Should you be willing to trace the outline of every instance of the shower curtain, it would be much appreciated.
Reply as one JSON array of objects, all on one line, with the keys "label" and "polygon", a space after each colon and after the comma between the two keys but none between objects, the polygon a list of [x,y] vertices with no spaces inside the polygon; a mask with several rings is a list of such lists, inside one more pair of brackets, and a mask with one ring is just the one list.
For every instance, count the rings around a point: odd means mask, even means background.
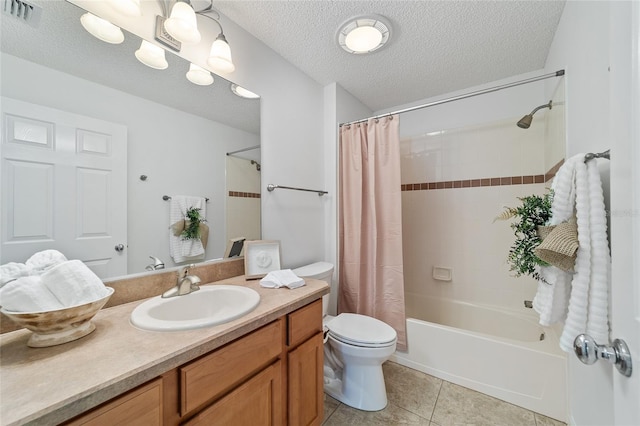
[{"label": "shower curtain", "polygon": [[395,115],[379,119],[371,119],[364,123],[342,126],[340,132],[340,204],[339,225],[340,243],[338,312],[349,312],[371,316],[385,322],[395,329],[398,335],[397,348],[406,351],[406,333],[402,244],[401,186],[400,168],[399,117]]}]

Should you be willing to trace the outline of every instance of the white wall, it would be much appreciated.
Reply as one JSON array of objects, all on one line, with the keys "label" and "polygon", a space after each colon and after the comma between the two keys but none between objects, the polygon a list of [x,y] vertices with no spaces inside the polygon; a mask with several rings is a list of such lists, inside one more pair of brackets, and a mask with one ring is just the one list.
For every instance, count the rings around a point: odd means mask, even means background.
[{"label": "white wall", "polygon": [[[163,195],[183,194],[207,197],[213,199],[207,206],[207,219],[210,230],[209,244],[206,251],[206,259],[221,257],[226,245],[224,196],[225,192],[225,152],[259,144],[259,136],[195,116],[140,98],[8,55],[1,54],[1,89],[4,96],[125,125],[128,129],[128,202],[128,273],[142,272],[151,261],[150,255],[158,257],[168,266],[173,264],[169,255],[168,232],[169,202],[162,200]],[[143,174],[149,177],[144,183],[138,178]]]},{"label": "white wall", "polygon": [[[609,14],[610,2],[577,2],[567,1],[544,68],[549,72],[564,68],[566,72],[566,100],[567,152],[568,156],[583,152],[599,152],[610,148],[609,135]],[[575,356],[569,355],[569,423],[577,425],[596,425],[611,424],[614,417],[613,408],[612,378],[613,372],[611,366],[603,362],[590,366],[583,365]]]}]

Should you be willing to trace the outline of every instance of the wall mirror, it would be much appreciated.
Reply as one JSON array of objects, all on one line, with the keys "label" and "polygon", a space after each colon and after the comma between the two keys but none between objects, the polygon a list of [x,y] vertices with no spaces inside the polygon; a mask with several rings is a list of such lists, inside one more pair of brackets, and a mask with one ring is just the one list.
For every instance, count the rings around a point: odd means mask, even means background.
[{"label": "wall mirror", "polygon": [[[190,64],[167,49],[165,55],[168,66],[165,70],[152,69],[137,60],[134,53],[141,45],[141,38],[125,31],[122,44],[109,44],[89,35],[79,21],[85,10],[65,1],[38,2],[41,9],[37,22],[30,22],[2,13],[1,40],[2,152],[2,244],[0,248],[0,265],[11,261],[24,262],[29,254],[49,248],[59,249],[70,259],[83,259],[102,279],[143,272],[158,258],[169,268],[177,265],[170,256],[169,235],[171,197],[181,195],[206,197],[206,222],[210,230],[205,256],[197,261],[221,258],[230,238],[260,239],[260,99],[241,99],[230,90],[231,82],[215,75],[213,85],[199,86],[185,79]],[[79,152],[78,135],[84,135],[84,149],[110,147],[117,137],[102,139],[102,131],[87,131],[83,124],[101,126],[113,125],[125,139],[124,157],[114,161],[124,186],[123,203],[101,202],[95,194],[116,192],[102,164],[81,167],[86,173],[74,187],[61,188],[53,181],[47,164],[56,154],[43,149],[28,135],[42,132],[45,146],[50,129],[52,144],[62,148],[62,137],[55,132],[75,133],[77,142],[69,149]],[[125,231],[117,237],[112,230],[117,215],[126,217]],[[96,255],[87,256],[89,240],[103,243]],[[56,228],[56,221],[62,216],[75,218],[67,228]],[[124,262],[124,268],[112,268],[108,258]],[[20,146],[20,131],[26,134],[27,146]],[[73,131],[64,120],[79,121]],[[45,118],[29,117],[42,109]],[[22,212],[16,213],[13,203],[20,204]],[[58,246],[57,238],[64,236],[64,245]],[[116,209],[113,218],[105,207]],[[59,112],[67,114],[57,122]]]}]

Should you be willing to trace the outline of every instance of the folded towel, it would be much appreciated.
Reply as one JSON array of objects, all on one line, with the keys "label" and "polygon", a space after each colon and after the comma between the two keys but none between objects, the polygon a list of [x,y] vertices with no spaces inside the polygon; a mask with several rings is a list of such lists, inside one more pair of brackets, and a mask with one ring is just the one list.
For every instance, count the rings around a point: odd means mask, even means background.
[{"label": "folded towel", "polygon": [[50,269],[41,276],[42,281],[46,287],[50,290],[65,307],[70,307],[92,302],[100,299],[106,296],[109,292],[99,277],[80,260],[72,260],[60,264]]},{"label": "folded towel", "polygon": [[40,276],[29,276],[27,277],[22,277],[8,283],[0,289],[0,304],[4,310],[18,312],[43,312],[62,309],[64,306],[48,288],[44,284]]},{"label": "folded towel", "polygon": [[25,263],[31,272],[30,275],[39,275],[61,263],[67,261],[67,258],[61,253],[59,251],[50,249],[35,253]]},{"label": "folded towel", "polygon": [[177,229],[184,228],[184,221],[186,217],[187,210],[192,207],[199,208],[202,218],[206,217],[206,200],[202,197],[176,195],[171,197],[170,214],[169,223],[172,230],[169,234],[170,250],[170,254],[176,263],[180,263],[193,260],[203,259],[205,254],[205,248],[201,239],[192,239],[184,240],[179,233],[175,235]]},{"label": "folded towel", "polygon": [[0,266],[0,288],[6,284],[19,278],[29,276],[30,274],[28,267],[25,264],[13,262],[11,262]]},{"label": "folded towel", "polygon": [[287,287],[291,289],[297,288],[305,285],[305,281],[301,278],[296,275],[291,269],[281,270],[273,271],[269,272],[265,277],[261,279],[260,284],[262,287],[269,288],[274,288]]}]

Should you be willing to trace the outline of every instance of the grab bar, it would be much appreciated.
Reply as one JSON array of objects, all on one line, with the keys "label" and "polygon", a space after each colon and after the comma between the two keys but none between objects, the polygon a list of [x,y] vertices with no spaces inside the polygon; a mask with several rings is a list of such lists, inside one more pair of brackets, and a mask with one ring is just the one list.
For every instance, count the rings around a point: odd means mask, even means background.
[{"label": "grab bar", "polygon": [[267,188],[270,193],[276,189],[285,189],[301,191],[312,192],[318,193],[319,197],[329,193],[327,191],[317,190],[308,189],[292,187],[277,185],[271,184],[267,184]]}]

